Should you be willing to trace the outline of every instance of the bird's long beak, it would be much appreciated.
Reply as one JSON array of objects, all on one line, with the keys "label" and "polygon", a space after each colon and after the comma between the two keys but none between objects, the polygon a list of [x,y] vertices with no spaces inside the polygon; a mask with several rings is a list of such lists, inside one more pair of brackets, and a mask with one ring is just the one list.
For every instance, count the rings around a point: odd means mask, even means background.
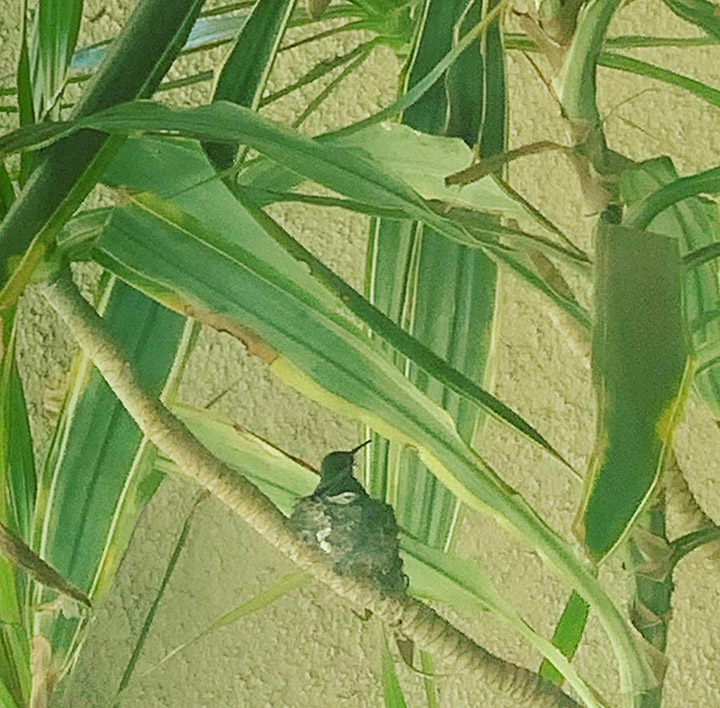
[{"label": "bird's long beak", "polygon": [[354,455],[361,449],[367,445],[373,440],[369,439],[351,450],[350,449],[350,453]]}]

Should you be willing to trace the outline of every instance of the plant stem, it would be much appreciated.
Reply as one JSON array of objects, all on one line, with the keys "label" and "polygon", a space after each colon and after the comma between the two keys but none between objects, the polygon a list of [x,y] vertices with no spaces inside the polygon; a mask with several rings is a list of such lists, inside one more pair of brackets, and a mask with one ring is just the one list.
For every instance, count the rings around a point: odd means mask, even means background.
[{"label": "plant stem", "polygon": [[206,489],[295,563],[353,604],[370,610],[389,625],[449,665],[455,671],[477,670],[488,684],[514,699],[516,705],[537,708],[579,708],[579,704],[555,686],[545,681],[536,673],[508,662],[488,652],[426,605],[409,596],[385,596],[367,582],[334,573],[322,555],[315,552],[289,530],[285,518],[265,494],[249,481],[215,458],[160,401],[147,394],[117,345],[108,335],[98,314],[81,296],[67,269],[62,269],[52,281],[42,284],[43,294],[65,322],[80,345],[145,435],[191,479]]}]

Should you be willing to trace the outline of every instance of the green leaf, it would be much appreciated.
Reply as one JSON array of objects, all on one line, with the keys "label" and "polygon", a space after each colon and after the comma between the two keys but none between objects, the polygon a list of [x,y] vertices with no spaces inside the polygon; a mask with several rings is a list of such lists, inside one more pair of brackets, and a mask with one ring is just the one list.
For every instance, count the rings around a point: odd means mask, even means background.
[{"label": "green leaf", "polygon": [[[430,349],[476,384],[481,383],[490,347],[497,266],[482,252],[449,242],[438,232],[418,222],[404,224],[383,219],[374,226],[369,250],[367,290],[381,309]],[[388,130],[369,127],[361,143],[358,132],[345,140],[371,158],[374,152],[391,175],[409,157],[417,159],[419,150],[403,149],[402,137],[419,138],[418,129],[427,133],[460,135],[471,145],[477,141],[483,117],[484,65],[479,38],[451,67],[444,83],[438,82],[403,114],[403,123],[413,130],[389,128],[399,141],[387,141]],[[417,458],[417,454],[390,442],[388,451],[376,435],[374,449],[367,451],[373,463],[367,470],[370,488],[385,488],[387,500],[395,503],[398,521],[420,539],[437,548],[447,548],[460,511],[458,501]],[[465,7],[467,3],[428,0],[406,73],[406,90],[411,90],[451,48],[458,23],[465,14],[462,32],[481,16],[479,6]],[[479,418],[478,409],[419,366],[417,356],[399,356],[391,350],[388,355],[415,385],[452,416],[463,439],[470,444]],[[436,182],[444,187],[444,174],[438,174]],[[458,154],[465,147],[458,144]],[[415,174],[426,174],[422,168]]]},{"label": "green leaf", "polygon": [[[448,217],[453,219],[453,213],[448,207],[470,210],[479,218],[498,215],[509,222],[517,223],[521,229],[546,238],[556,237],[577,254],[582,254],[564,234],[545,219],[516,193],[490,175],[468,185],[446,185],[445,177],[468,167],[474,160],[473,151],[459,138],[425,134],[401,124],[372,125],[358,133],[339,137],[330,134],[317,137],[314,142],[351,150],[355,156],[370,160],[387,174],[401,181],[431,203],[438,202]],[[299,174],[291,172],[285,165],[258,158],[239,177],[240,184],[256,188],[278,191],[287,191],[303,181]]]},{"label": "green leaf", "polygon": [[[32,442],[25,400],[16,361],[15,346],[16,336],[13,316],[3,320],[3,353],[0,365],[0,489],[4,490],[0,497],[0,521],[26,540],[30,540],[30,525],[34,508],[36,479]],[[24,706],[29,698],[31,681],[28,637],[29,631],[26,612],[30,583],[22,571],[18,571],[10,560],[3,556],[0,559],[0,697],[9,708]]]},{"label": "green leaf", "polygon": [[[201,632],[185,642],[177,646],[164,656],[159,662],[143,673],[142,678],[159,668],[166,662],[193,644],[202,639],[221,627],[230,625],[251,614],[260,611],[290,593],[295,589],[304,585],[311,580],[311,576],[304,572],[298,571],[286,575],[273,582],[257,594],[216,619]],[[117,693],[120,694],[128,685],[130,681],[122,682]]]},{"label": "green leaf", "polygon": [[477,24],[464,34],[440,60],[435,62],[431,69],[415,82],[412,88],[402,94],[394,103],[375,114],[348,127],[335,131],[334,136],[350,134],[382,121],[406,110],[415,103],[429,90],[434,86],[448,69],[486,30],[505,8],[508,0],[500,0],[490,12]]},{"label": "green leaf", "polygon": [[[455,1],[445,2],[434,0],[423,0],[415,41],[408,65],[405,69],[406,78],[403,93],[405,94],[420,82],[452,48],[453,39],[452,30],[458,19],[458,14]],[[445,81],[438,80],[433,84],[411,105],[403,111],[402,122],[422,132],[437,134],[443,131],[447,118],[448,102]],[[473,51],[477,51],[477,39],[471,46]],[[469,53],[465,52],[457,58],[456,62]]]},{"label": "green leaf", "polygon": [[[119,143],[91,131],[81,131],[44,152],[27,187],[13,205],[0,227],[0,308],[13,304],[28,281],[33,269],[45,255],[57,233],[74,212],[94,185]],[[179,0],[169,4],[163,0],[147,0],[139,4],[119,35],[94,80],[74,109],[74,117],[87,115],[124,100],[152,94],[180,49],[202,5],[202,0]],[[16,260],[23,257],[23,261],[18,267]]]},{"label": "green leaf", "polygon": [[15,200],[15,194],[12,182],[4,162],[0,161],[0,219],[3,219]]},{"label": "green leaf", "polygon": [[[720,420],[720,300],[716,263],[706,263],[685,270],[683,277],[683,300],[684,316],[692,350],[697,366],[695,373],[695,385],[705,400],[716,419]],[[654,232],[678,239],[682,255],[718,244],[720,240],[720,217],[716,203],[696,196],[690,196],[660,211],[650,222],[648,228]],[[680,181],[669,158],[659,158],[642,163],[635,169],[623,173],[621,181],[621,195],[628,208],[628,220],[632,219],[632,213],[642,213],[646,204],[669,187],[675,188]]]},{"label": "green leaf", "polygon": [[[198,409],[175,401],[171,406],[171,410],[214,455],[255,483],[278,507],[286,516],[290,515],[298,497],[311,495],[319,480],[318,474],[313,470],[300,464],[260,438],[236,426],[224,416],[204,409]],[[173,462],[161,456],[156,463],[156,468],[165,473],[177,472]]]},{"label": "green leaf", "polygon": [[[314,258],[268,217],[251,204],[245,202],[245,210],[241,209],[222,186],[216,183],[206,183],[184,198],[181,193],[179,203],[195,212],[195,216],[205,221],[212,219],[212,226],[219,231],[231,230],[239,235],[237,226],[249,219],[242,211],[249,211],[254,221],[260,220],[263,229],[282,245],[283,262],[288,261],[287,251],[291,252],[293,259],[300,259],[309,265],[316,278],[335,291],[351,310],[403,353],[414,358],[422,368],[455,392],[481,406],[502,421],[512,426],[562,459],[539,433],[515,413],[472,381],[397,327]],[[162,193],[183,192],[193,183],[201,183],[209,168],[200,157],[192,155],[191,145],[176,147],[169,143],[136,143],[134,152],[131,144],[119,157],[115,167],[106,177],[107,183],[124,185],[133,189],[160,189]],[[327,299],[326,291],[306,276],[302,282]],[[214,211],[206,209],[209,199],[223,205]],[[165,176],[160,180],[152,175],[175,175],[171,184]],[[464,318],[470,304],[466,303],[460,310]],[[479,352],[473,347],[467,355],[472,358]],[[337,308],[337,300],[332,300],[331,309]]]},{"label": "green leaf", "polygon": [[688,365],[683,325],[680,255],[677,239],[629,229],[601,221],[597,236],[596,279],[596,321],[593,334],[593,371],[600,414],[593,458],[585,483],[584,497],[574,529],[592,557],[599,562],[617,548],[647,504],[657,484],[686,393],[683,379]]},{"label": "green leaf", "polygon": [[[589,604],[579,595],[573,591],[564,609],[553,636],[553,644],[568,660],[572,660],[582,637],[587,621],[589,613]],[[562,674],[548,659],[544,659],[538,673],[545,679],[558,685],[562,685],[564,678]]]},{"label": "green leaf", "polygon": [[720,192],[720,167],[715,167],[699,173],[676,179],[666,184],[635,204],[629,209],[624,221],[632,227],[645,229],[660,214],[678,202],[702,194],[712,194]]},{"label": "green leaf", "polygon": [[[20,30],[21,34],[20,45],[16,74],[17,90],[17,102],[19,123],[20,127],[34,124],[36,120],[33,95],[33,85],[31,80],[27,25],[28,21],[28,13],[27,0],[23,0],[22,5],[21,26]],[[22,187],[25,183],[35,164],[36,156],[31,153],[23,153],[21,157],[20,169],[18,177],[18,183]]]},{"label": "green leaf", "polygon": [[716,38],[720,38],[720,19],[717,13],[716,6],[712,3],[705,0],[663,0],[670,10],[683,19],[701,28],[708,34]]},{"label": "green leaf", "polygon": [[388,646],[387,637],[383,627],[380,631],[381,659],[381,673],[385,708],[406,708],[407,706],[395,668],[395,663]]},{"label": "green leaf", "polygon": [[[207,49],[226,43],[235,38],[247,19],[247,15],[240,14],[231,16],[212,16],[198,17],[184,45],[181,53],[185,53]],[[82,47],[75,52],[71,64],[72,69],[78,71],[94,71],[99,65],[107,51],[110,41],[104,41]]]},{"label": "green leaf", "polygon": [[560,98],[564,114],[583,132],[583,138],[589,127],[600,125],[600,118],[596,103],[596,65],[604,43],[609,24],[614,14],[621,4],[621,0],[590,0],[583,5],[578,17],[577,26],[570,45],[564,55],[562,69],[555,83],[555,88]]},{"label": "green leaf", "polygon": [[720,107],[720,91],[704,83],[677,73],[634,58],[608,52],[603,52],[598,60],[598,64],[610,68],[632,73],[661,81],[681,88],[716,107]]},{"label": "green leaf", "polygon": [[[315,278],[336,295],[346,307],[399,352],[410,359],[416,368],[421,369],[410,379],[424,382],[420,389],[427,390],[435,386],[438,399],[443,397],[442,385],[457,395],[444,403],[445,408],[457,412],[456,418],[468,441],[474,431],[475,406],[479,406],[504,424],[527,436],[558,458],[563,459],[536,430],[505,405],[397,325],[330,270],[261,210],[239,196],[239,200],[264,231],[300,262],[307,264]],[[445,275],[452,275],[456,268],[458,296],[454,292],[451,300],[457,311],[457,326],[446,336],[462,350],[462,362],[475,373],[487,353],[485,335],[489,336],[489,325],[487,321],[492,319],[492,302],[472,302],[473,285],[486,285],[488,277],[495,271],[485,258],[480,268],[463,253],[452,252],[447,260],[436,248],[433,254],[446,266]],[[424,317],[425,322],[436,321],[435,331],[448,326],[441,310]],[[437,291],[434,298],[416,298],[415,308],[433,308],[440,300]],[[432,281],[435,275],[435,262],[425,260],[420,267],[430,271],[424,280]],[[432,341],[434,332],[425,332],[425,340]],[[480,315],[486,327],[478,333]],[[472,332],[475,338],[468,342],[467,332]],[[482,277],[477,281],[476,267]],[[468,411],[468,403],[475,404]],[[494,291],[494,278],[491,282]]]},{"label": "green leaf", "polygon": [[[227,57],[218,76],[213,96],[213,101],[228,101],[256,110],[259,102],[295,4],[295,0],[258,0],[243,26],[231,51]],[[213,163],[219,169],[226,169],[233,164],[238,145],[207,143],[205,148]]]},{"label": "green leaf", "polygon": [[134,670],[150,631],[155,616],[168,584],[172,576],[181,553],[186,543],[190,530],[192,520],[199,505],[209,495],[204,489],[197,494],[183,524],[162,578],[146,616],[130,657],[123,674],[117,690],[117,694],[121,693],[128,685],[132,677]]},{"label": "green leaf", "polygon": [[82,16],[83,0],[39,0],[34,15],[34,21],[29,38],[29,50],[31,77],[34,94],[34,110],[36,116],[42,117],[53,113],[56,117],[59,113],[59,101],[65,87],[68,71],[77,40]]},{"label": "green leaf", "polygon": [[[506,98],[505,63],[501,21],[499,19],[489,25],[483,34],[470,49],[462,54],[448,72],[447,83],[449,107],[447,134],[462,137],[469,146],[479,145],[479,156],[486,157],[505,151],[506,138]],[[460,32],[471,27],[476,18],[483,18],[498,4],[496,0],[486,3],[476,0],[471,3],[455,3],[462,14]]]},{"label": "green leaf", "polygon": [[423,681],[427,708],[440,708],[440,704],[438,694],[438,683],[435,677],[436,669],[435,662],[430,654],[424,650],[420,650],[419,653],[421,664],[421,669],[423,672]]},{"label": "green leaf", "polygon": [[[392,440],[416,447],[422,460],[447,487],[472,508],[493,514],[527,541],[568,582],[586,596],[612,638],[618,657],[624,690],[635,693],[657,682],[615,605],[587,570],[578,562],[569,546],[544,524],[516,491],[511,489],[460,439],[449,416],[413,387],[401,374],[367,343],[364,332],[345,315],[344,308],[238,208],[225,212],[218,203],[195,203],[196,216],[190,217],[175,207],[145,198],[146,204],[119,208],[96,245],[96,260],[154,298],[240,338],[269,365],[270,370],[319,403],[350,415]],[[199,220],[205,215],[228,224],[228,229],[216,233]],[[163,216],[146,211],[149,204]]]},{"label": "green leaf", "polygon": [[[40,554],[66,577],[97,601],[102,598],[114,576],[139,513],[156,488],[158,479],[148,478],[155,453],[111,390],[86,358],[79,356],[73,366],[68,392],[43,474],[38,502],[37,546]],[[140,373],[144,385],[157,396],[177,372],[173,367],[184,326],[183,318],[165,309],[120,282],[107,286],[99,303],[105,323]],[[53,655],[59,665],[71,655],[83,636],[77,632],[84,623],[51,613],[40,613],[37,624],[53,646]]]},{"label": "green leaf", "polygon": [[16,361],[16,330],[12,322],[5,332],[3,357],[0,366],[0,486],[4,491],[0,503],[0,521],[6,524],[25,541],[30,541],[36,494],[36,475],[32,441],[25,398]]}]

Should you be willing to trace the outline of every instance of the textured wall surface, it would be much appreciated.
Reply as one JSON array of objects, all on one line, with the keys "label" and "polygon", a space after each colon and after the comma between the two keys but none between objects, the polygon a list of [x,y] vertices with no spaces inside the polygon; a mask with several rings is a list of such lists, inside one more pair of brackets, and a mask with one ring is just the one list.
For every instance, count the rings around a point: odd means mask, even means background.
[{"label": "textured wall surface", "polygon": [[[289,563],[218,503],[207,500],[196,514],[188,542],[161,605],[132,683],[122,698],[122,708],[336,707],[359,708],[381,705],[377,622],[361,622],[348,607],[316,583],[305,586],[267,608],[197,642],[145,676],[168,651],[199,633],[214,619],[292,569]],[[578,341],[561,316],[548,311],[542,298],[509,275],[503,274],[495,393],[526,417],[580,468],[587,462],[592,444],[594,409],[587,344]],[[189,363],[180,392],[184,399],[203,406],[232,382],[233,386],[216,406],[240,424],[315,464],[328,450],[348,447],[360,440],[358,427],[317,407],[270,377],[264,366],[227,335],[204,331]],[[195,492],[183,481],[170,479],[144,513],[110,596],[98,609],[85,650],[65,691],[63,706],[99,708],[110,702]],[[720,112],[678,90],[608,70],[599,70],[599,94],[610,146],[637,160],[668,153],[678,156],[677,168],[686,174],[717,163],[720,152]],[[710,548],[695,552],[677,568],[665,706],[720,706],[719,557]],[[458,532],[457,552],[480,563],[538,631],[550,634],[569,593],[545,571],[538,558],[486,518],[467,513]],[[487,460],[567,537],[580,492],[577,482],[545,455],[496,426],[489,425],[481,445]],[[30,293],[24,300],[21,361],[39,446],[44,447],[53,416],[46,403],[73,352],[67,336],[44,304]],[[556,152],[523,159],[511,166],[511,183],[585,248],[596,215],[586,214],[571,167]],[[368,220],[333,210],[297,206],[272,213],[344,278],[361,286]],[[569,138],[552,95],[523,54],[511,54],[507,65],[511,103],[510,148],[548,137],[566,143]],[[380,49],[305,128],[311,134],[372,114],[393,99],[399,66],[391,53]],[[678,455],[704,511],[720,523],[720,434],[700,403],[692,400],[678,435]],[[618,13],[610,34],[697,34],[667,11],[659,0],[636,0]],[[592,617],[577,659],[579,669],[617,705],[616,670],[606,639]],[[634,50],[636,55],[720,87],[720,51],[711,49]],[[488,617],[448,614],[489,649],[534,668],[539,657]],[[359,39],[349,33],[280,58],[270,88],[284,86],[324,57],[347,52]],[[441,679],[441,706],[511,708],[511,702],[491,693],[472,676],[447,675]],[[97,21],[84,28],[83,43],[116,33],[131,3],[112,4]],[[12,46],[17,37],[17,2],[5,3],[10,8],[0,25],[2,71],[12,72]],[[273,105],[270,116],[288,123],[320,88],[316,84]],[[617,557],[600,573],[613,597],[625,603],[629,582]],[[420,677],[398,668],[411,705],[422,705]],[[208,100],[208,84],[166,98],[186,105]],[[208,68],[223,54],[220,48],[209,55],[192,55],[182,60],[193,72]],[[94,16],[105,3],[88,2],[86,17]]]}]

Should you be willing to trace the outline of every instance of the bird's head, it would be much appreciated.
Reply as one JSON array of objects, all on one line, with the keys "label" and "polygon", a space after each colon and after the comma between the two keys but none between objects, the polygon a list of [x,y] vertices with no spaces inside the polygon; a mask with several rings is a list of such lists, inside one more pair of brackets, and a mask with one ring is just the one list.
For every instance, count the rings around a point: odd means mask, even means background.
[{"label": "bird's head", "polygon": [[321,481],[317,491],[322,492],[332,489],[333,490],[340,487],[344,481],[350,480],[354,480],[353,473],[354,459],[357,452],[372,441],[368,440],[349,451],[337,451],[330,453],[324,457],[321,463]]}]

